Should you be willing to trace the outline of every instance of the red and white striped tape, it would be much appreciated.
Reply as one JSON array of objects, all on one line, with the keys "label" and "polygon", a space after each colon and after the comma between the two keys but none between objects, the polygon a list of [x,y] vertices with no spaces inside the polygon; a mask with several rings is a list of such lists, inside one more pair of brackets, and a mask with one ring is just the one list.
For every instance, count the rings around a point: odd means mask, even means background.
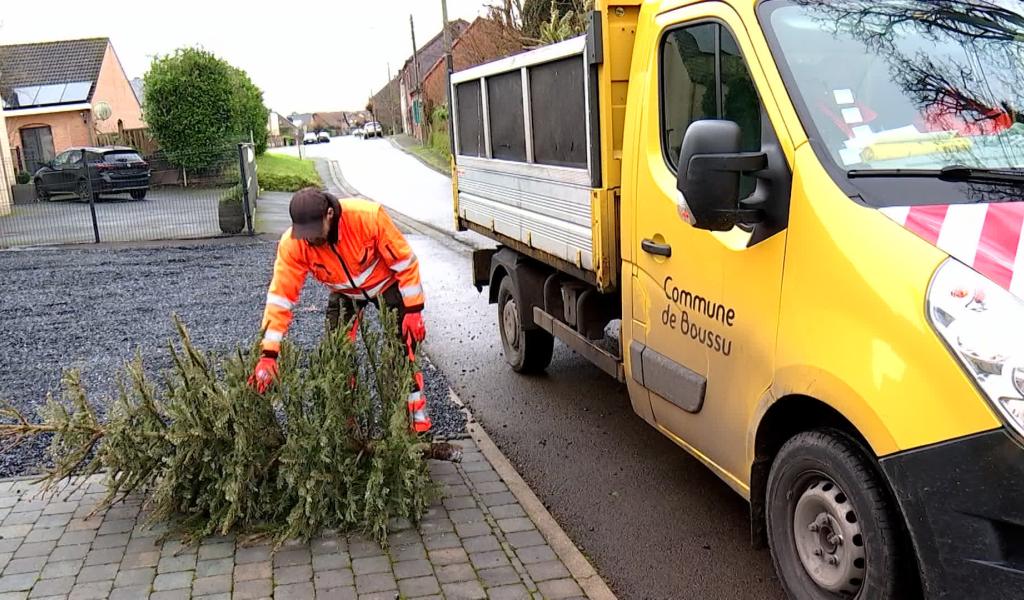
[{"label": "red and white striped tape", "polygon": [[1009,203],[933,205],[882,208],[881,212],[931,244],[946,252],[1020,298],[1024,300],[1024,202]]}]

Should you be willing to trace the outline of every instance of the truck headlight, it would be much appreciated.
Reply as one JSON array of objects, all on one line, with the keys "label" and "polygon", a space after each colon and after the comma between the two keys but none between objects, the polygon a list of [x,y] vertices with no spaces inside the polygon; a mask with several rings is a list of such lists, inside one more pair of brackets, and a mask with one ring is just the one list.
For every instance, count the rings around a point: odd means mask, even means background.
[{"label": "truck headlight", "polygon": [[933,326],[1007,424],[1024,436],[1024,302],[958,261],[949,258],[935,272],[929,290],[927,300],[927,315]]}]

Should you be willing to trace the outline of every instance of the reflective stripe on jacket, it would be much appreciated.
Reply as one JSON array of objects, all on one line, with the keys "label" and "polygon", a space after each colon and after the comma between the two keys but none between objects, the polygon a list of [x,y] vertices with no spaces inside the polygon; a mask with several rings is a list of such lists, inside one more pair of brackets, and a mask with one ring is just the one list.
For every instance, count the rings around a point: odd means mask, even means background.
[{"label": "reflective stripe on jacket", "polygon": [[[340,200],[341,211],[337,243],[314,246],[303,240],[294,239],[290,228],[281,236],[263,319],[264,336],[262,346],[265,351],[277,352],[293,318],[293,312],[306,278],[310,275],[333,291],[342,293],[355,299],[374,298],[396,281],[406,310],[411,312],[422,310],[424,301],[417,260],[406,240],[380,205],[370,201],[355,199]],[[345,266],[351,278],[346,275]]]}]

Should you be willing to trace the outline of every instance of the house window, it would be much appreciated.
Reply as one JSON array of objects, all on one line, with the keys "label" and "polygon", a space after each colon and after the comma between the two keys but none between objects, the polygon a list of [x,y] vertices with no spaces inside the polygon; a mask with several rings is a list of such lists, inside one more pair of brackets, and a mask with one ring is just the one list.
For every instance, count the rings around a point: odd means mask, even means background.
[{"label": "house window", "polygon": [[55,154],[51,130],[49,126],[24,127],[20,130],[20,134],[24,156],[25,166],[29,172],[33,173],[53,159]]}]

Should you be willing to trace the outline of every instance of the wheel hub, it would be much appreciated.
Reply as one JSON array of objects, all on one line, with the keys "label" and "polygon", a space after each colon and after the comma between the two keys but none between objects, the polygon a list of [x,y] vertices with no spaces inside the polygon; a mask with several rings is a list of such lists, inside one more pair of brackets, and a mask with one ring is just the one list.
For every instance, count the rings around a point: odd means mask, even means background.
[{"label": "wheel hub", "polygon": [[518,349],[520,328],[519,323],[519,311],[515,300],[510,298],[503,307],[502,324],[506,342],[512,349]]},{"label": "wheel hub", "polygon": [[830,592],[848,597],[855,596],[862,586],[866,569],[866,560],[859,521],[847,496],[834,482],[824,476],[817,476],[805,489],[796,503],[793,524],[793,532],[799,557],[806,572],[817,585]]}]

